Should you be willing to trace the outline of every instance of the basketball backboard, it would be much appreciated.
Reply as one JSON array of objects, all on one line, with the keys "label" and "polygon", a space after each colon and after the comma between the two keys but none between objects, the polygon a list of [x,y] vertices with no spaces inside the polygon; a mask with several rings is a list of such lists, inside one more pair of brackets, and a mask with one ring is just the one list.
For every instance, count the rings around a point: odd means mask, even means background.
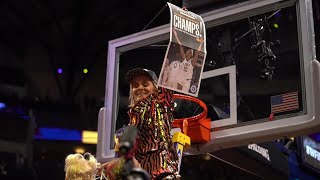
[{"label": "basketball backboard", "polygon": [[[207,55],[198,98],[205,102],[208,108],[208,115],[211,119],[211,141],[205,144],[198,145],[197,149],[188,148],[191,153],[198,153],[211,152],[217,149],[232,147],[310,133],[320,128],[319,113],[320,109],[319,100],[320,87],[319,83],[320,73],[320,66],[315,56],[315,49],[311,0],[252,0],[221,8],[201,15],[206,23],[207,33]],[[159,75],[169,39],[169,24],[117,39],[109,42],[106,82],[105,107],[101,109],[99,116],[97,157],[102,161],[113,157],[113,139],[115,130],[120,128],[128,123],[127,109],[129,92],[129,86],[124,79],[125,73],[132,68],[141,67],[154,70],[157,75]],[[196,106],[190,105],[189,112],[182,114],[187,117],[202,111]],[[184,107],[177,107],[175,116],[178,116]]]}]

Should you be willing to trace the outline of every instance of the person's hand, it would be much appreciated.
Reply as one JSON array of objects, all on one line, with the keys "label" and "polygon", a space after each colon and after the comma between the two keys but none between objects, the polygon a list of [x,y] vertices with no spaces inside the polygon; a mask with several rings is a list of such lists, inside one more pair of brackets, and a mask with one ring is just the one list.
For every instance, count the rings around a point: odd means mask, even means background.
[{"label": "person's hand", "polygon": [[98,169],[98,173],[96,173],[100,176],[102,173],[106,173],[105,174],[109,180],[114,180],[116,176],[113,172],[114,171],[112,171],[116,164],[119,163],[119,159],[115,159],[109,162],[107,162],[101,165],[102,166]]},{"label": "person's hand", "polygon": [[177,37],[177,33],[175,29],[172,29],[174,35]]},{"label": "person's hand", "polygon": [[[109,180],[114,180],[120,174],[116,174],[123,168],[124,163],[125,163],[123,158],[116,158],[109,162],[107,162],[101,165],[101,166],[98,170],[98,175],[101,175],[102,171],[104,171],[106,175]],[[133,159],[133,167],[136,168],[141,168],[141,166],[139,162],[134,158]]]},{"label": "person's hand", "polygon": [[137,161],[135,157],[133,157],[132,161],[133,159],[133,164],[134,168],[141,168],[141,166],[139,162]]},{"label": "person's hand", "polygon": [[201,37],[200,37],[196,39],[198,42],[202,44],[204,41],[205,40]]}]

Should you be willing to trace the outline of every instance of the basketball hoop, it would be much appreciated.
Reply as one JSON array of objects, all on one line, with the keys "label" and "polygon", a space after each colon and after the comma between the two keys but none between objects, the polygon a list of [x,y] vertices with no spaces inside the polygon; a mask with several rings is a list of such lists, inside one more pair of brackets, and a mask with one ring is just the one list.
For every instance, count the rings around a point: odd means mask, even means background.
[{"label": "basketball hoop", "polygon": [[181,99],[191,101],[196,103],[201,107],[203,108],[203,111],[199,114],[186,118],[184,118],[174,119],[173,123],[173,127],[179,128],[184,131],[182,132],[189,136],[192,142],[208,142],[210,139],[210,130],[211,132],[210,118],[207,118],[207,107],[205,103],[199,99],[195,97],[190,96],[181,94],[173,94],[173,99]]},{"label": "basketball hoop", "polygon": [[203,112],[202,112],[199,114],[192,116],[193,117],[183,118],[176,119],[173,121],[177,123],[181,123],[184,121],[182,120],[188,119],[188,122],[192,121],[196,121],[201,119],[207,116],[207,107],[205,103],[199,99],[195,97],[181,94],[173,94],[173,99],[181,99],[191,101],[196,103],[201,107],[203,108]]}]

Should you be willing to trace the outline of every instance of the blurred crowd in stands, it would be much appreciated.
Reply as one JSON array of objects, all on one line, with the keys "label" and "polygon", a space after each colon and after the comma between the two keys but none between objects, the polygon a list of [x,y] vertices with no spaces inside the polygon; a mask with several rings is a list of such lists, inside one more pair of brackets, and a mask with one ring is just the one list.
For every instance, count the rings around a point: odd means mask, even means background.
[{"label": "blurred crowd in stands", "polygon": [[[32,109],[36,128],[43,127],[53,127],[69,129],[86,130],[97,131],[98,115],[99,109],[103,107],[104,99],[99,100],[92,97],[85,97],[82,101],[77,103],[73,102],[53,101],[41,98],[34,98],[29,100],[25,99],[9,98],[1,98],[0,101],[6,104],[6,108],[0,109],[0,121],[3,125],[0,128],[0,141],[16,143],[27,143],[28,125],[31,117],[28,111]],[[96,145],[84,145],[79,141],[75,142],[71,141],[60,141],[32,140],[31,146],[32,153],[19,153],[2,149],[6,145],[1,145],[0,150],[0,180],[10,179],[64,179],[64,160],[67,155],[74,152],[75,147],[82,146],[90,152],[95,153],[95,149]],[[19,152],[26,152],[23,146]],[[33,154],[30,162],[28,155]]]},{"label": "blurred crowd in stands", "polygon": [[34,180],[41,179],[64,179],[63,163],[63,159],[61,160],[57,160],[55,164],[51,161],[46,160],[48,159],[41,159],[35,162],[30,166],[28,164],[24,155],[19,153],[15,154],[6,152],[0,152],[0,179],[4,180],[7,179],[30,179]]}]

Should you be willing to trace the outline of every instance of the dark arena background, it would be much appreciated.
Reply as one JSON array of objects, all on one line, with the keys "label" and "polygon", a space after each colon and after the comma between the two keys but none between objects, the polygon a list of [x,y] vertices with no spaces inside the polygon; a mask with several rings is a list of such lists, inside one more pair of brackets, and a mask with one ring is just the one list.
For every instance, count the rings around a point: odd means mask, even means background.
[{"label": "dark arena background", "polygon": [[[167,2],[183,7],[198,14],[202,14],[256,0],[172,0],[168,1],[160,0],[97,0],[93,1],[75,0],[1,0],[0,5],[0,151],[0,179],[65,179],[64,160],[68,154],[90,152],[95,155],[97,150],[98,112],[105,104],[105,94],[106,88],[106,71],[108,64],[108,43],[112,40],[168,24],[170,20],[170,14]],[[294,137],[281,137],[270,141],[255,143],[206,152],[201,154],[183,156],[180,173],[183,179],[320,179],[320,129],[314,129],[311,134],[304,134]],[[254,24],[248,25],[247,19],[209,29],[207,33],[208,51],[204,70],[215,69],[229,65],[237,64],[237,81],[248,83],[247,78],[254,77],[264,82],[273,81],[277,82],[276,87],[285,87],[290,90],[304,83],[290,80],[301,75],[299,61],[289,60],[299,56],[298,45],[291,33],[297,33],[295,7],[290,7],[271,15],[269,28],[276,33],[259,38],[270,38],[267,42],[272,42],[274,48],[268,56],[278,55],[279,61],[286,58],[285,62],[272,64],[275,69],[259,64],[259,45],[255,46],[255,36],[251,34]],[[258,96],[266,89],[271,90],[273,86],[249,88],[240,85],[239,90],[242,94],[237,100],[246,105],[238,107],[238,121],[249,125],[252,120],[261,119],[270,114],[266,109],[270,109],[269,104],[258,103],[269,98]],[[129,64],[120,63],[120,68],[127,68],[137,62],[154,66],[163,62],[154,62],[153,55],[160,59],[164,58],[166,41],[159,45],[144,47],[135,52],[122,53],[120,58],[132,60]],[[316,55],[320,58],[320,0],[307,0],[312,6],[315,45]],[[123,79],[118,82],[120,101],[127,103],[128,88]],[[116,128],[121,128],[122,124],[128,123],[126,107],[120,107]],[[216,108],[227,111],[228,105],[221,103],[216,105],[212,116],[223,116]],[[239,44],[231,46],[237,36]],[[178,117],[186,114],[178,111],[175,115]],[[162,67],[154,67],[157,75]],[[120,69],[119,77],[124,77],[124,72]],[[298,114],[304,110],[300,108],[294,113]],[[285,4],[295,0],[283,0]],[[191,117],[197,109],[189,112]],[[256,18],[250,22],[259,22]],[[209,82],[205,82],[203,90]],[[300,93],[298,98],[303,98]]]}]

